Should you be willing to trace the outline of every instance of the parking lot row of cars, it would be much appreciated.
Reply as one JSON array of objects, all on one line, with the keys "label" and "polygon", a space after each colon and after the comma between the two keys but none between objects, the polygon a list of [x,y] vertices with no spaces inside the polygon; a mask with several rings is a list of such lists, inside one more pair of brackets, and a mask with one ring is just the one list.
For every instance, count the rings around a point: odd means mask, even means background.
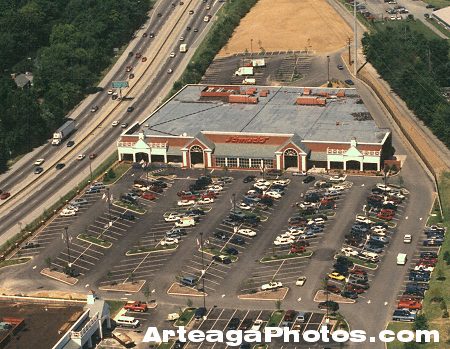
[{"label": "parking lot row of cars", "polygon": [[[423,232],[424,236],[420,248],[416,255],[412,257],[408,274],[403,287],[397,299],[397,307],[392,316],[393,321],[414,321],[418,313],[422,308],[422,302],[426,292],[429,287],[429,282],[431,278],[431,274],[436,266],[440,246],[444,240],[446,229],[443,227],[434,225],[425,227]],[[428,241],[434,241],[429,245]]]},{"label": "parking lot row of cars", "polygon": [[336,282],[327,286],[327,290],[334,293],[339,294],[345,298],[356,299],[369,288],[369,271],[379,262],[388,244],[393,233],[392,226],[387,223],[392,220],[399,207],[403,206],[403,202],[406,197],[403,193],[407,193],[405,189],[389,187],[384,184],[377,184],[371,191],[367,198],[367,202],[364,206],[365,215],[357,215],[355,220],[345,238],[344,244],[337,256],[336,262],[334,263],[332,271],[328,274],[328,278]]}]

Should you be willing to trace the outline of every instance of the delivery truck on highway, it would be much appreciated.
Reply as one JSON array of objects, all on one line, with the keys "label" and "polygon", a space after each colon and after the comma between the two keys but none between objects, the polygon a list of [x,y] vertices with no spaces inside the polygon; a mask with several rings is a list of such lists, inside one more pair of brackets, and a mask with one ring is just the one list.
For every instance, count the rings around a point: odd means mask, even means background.
[{"label": "delivery truck on highway", "polygon": [[235,75],[238,76],[250,76],[254,74],[253,71],[253,67],[240,67],[236,72],[235,70]]},{"label": "delivery truck on highway", "polygon": [[187,52],[187,44],[180,44],[179,51],[180,53],[184,53]]},{"label": "delivery truck on highway", "polygon": [[245,78],[242,82],[243,85],[254,85],[256,83],[256,79],[252,78]]},{"label": "delivery truck on highway", "polygon": [[67,119],[69,120],[66,122],[59,128],[53,133],[52,145],[57,146],[61,144],[70,134],[74,132],[75,128],[75,121],[71,119]]}]

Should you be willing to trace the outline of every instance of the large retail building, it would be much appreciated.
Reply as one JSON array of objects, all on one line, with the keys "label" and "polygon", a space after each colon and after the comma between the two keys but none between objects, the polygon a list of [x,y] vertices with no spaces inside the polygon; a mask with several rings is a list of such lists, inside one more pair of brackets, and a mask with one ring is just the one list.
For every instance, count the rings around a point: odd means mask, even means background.
[{"label": "large retail building", "polygon": [[384,159],[391,155],[392,148],[390,131],[377,126],[358,95],[355,89],[338,89],[318,88],[200,85],[187,85],[140,124],[136,124],[122,134],[118,142],[119,160],[171,163],[183,167],[232,168],[261,170],[272,168],[282,170],[302,171],[313,167],[328,169],[380,170]]}]

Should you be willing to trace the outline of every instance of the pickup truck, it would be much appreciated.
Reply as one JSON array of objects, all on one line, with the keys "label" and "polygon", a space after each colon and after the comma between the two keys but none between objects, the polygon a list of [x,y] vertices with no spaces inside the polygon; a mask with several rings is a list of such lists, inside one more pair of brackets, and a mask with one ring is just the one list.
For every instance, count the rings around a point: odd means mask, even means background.
[{"label": "pickup truck", "polygon": [[271,283],[264,284],[261,286],[261,290],[265,291],[266,290],[270,290],[277,289],[282,287],[282,283],[280,282],[269,282]]},{"label": "pickup truck", "polygon": [[127,303],[124,307],[124,309],[137,312],[146,312],[148,308],[146,303],[138,301],[129,301],[131,302],[127,302]]}]

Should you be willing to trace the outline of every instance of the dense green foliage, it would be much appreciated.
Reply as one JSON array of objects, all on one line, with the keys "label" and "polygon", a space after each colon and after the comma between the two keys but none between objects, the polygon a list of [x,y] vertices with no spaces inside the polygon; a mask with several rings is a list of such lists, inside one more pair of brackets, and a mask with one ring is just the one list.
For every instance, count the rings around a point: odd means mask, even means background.
[{"label": "dense green foliage", "polygon": [[422,34],[410,29],[408,25],[392,27],[388,26],[384,29],[365,35],[363,39],[364,52],[367,58],[374,66],[380,74],[391,86],[415,113],[446,145],[450,147],[450,105],[444,96],[443,87],[450,87],[450,70],[449,45],[446,40],[438,39],[428,39]]},{"label": "dense green foliage", "polygon": [[[130,40],[134,30],[144,22],[151,2],[134,0],[0,0],[0,171],[5,169],[7,160],[40,144],[62,123],[65,116],[86,94],[92,91],[102,72],[111,62],[114,47],[119,47]],[[34,87],[19,90],[11,78],[11,73],[22,73],[29,70],[34,76]]]},{"label": "dense green foliage", "polygon": [[218,14],[218,19],[204,41],[197,50],[187,68],[179,80],[175,82],[171,94],[175,93],[186,84],[191,84],[200,82],[201,78],[212,61],[221,48],[226,44],[240,21],[248,12],[257,1],[257,0],[228,1]]}]

